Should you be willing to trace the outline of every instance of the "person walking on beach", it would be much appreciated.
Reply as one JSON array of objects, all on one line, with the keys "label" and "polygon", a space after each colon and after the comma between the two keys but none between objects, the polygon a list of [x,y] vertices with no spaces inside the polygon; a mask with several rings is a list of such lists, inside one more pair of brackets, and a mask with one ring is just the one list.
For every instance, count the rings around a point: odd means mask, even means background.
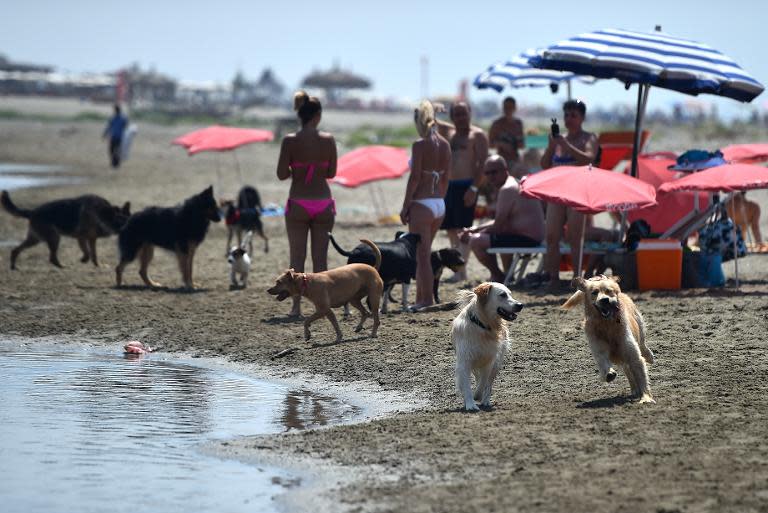
[{"label": "person walking on beach", "polygon": [[103,140],[108,137],[109,143],[108,147],[111,166],[116,169],[120,166],[123,137],[129,120],[122,114],[119,104],[114,104],[114,114],[109,120],[102,135]]},{"label": "person walking on beach", "polygon": [[448,186],[451,157],[449,142],[437,133],[434,106],[425,99],[414,112],[414,119],[420,139],[413,143],[412,148],[411,168],[400,217],[403,224],[407,224],[409,232],[417,234],[421,237],[417,247],[416,286],[416,302],[411,308],[416,310],[433,304],[433,287],[434,277],[431,264],[431,245],[445,215],[445,203],[444,199]]},{"label": "person walking on beach", "polygon": [[[328,233],[332,231],[336,214],[335,205],[327,180],[336,176],[337,150],[333,135],[318,130],[322,112],[321,101],[303,91],[294,94],[294,108],[301,123],[300,131],[285,136],[282,141],[277,168],[277,177],[281,180],[291,179],[289,195],[285,208],[285,220],[289,244],[290,267],[299,272],[304,272],[308,234],[311,238],[311,255],[314,273],[327,270]],[[301,316],[300,298],[294,298],[290,316]]]},{"label": "person walking on beach", "polygon": [[[564,122],[568,134],[550,134],[548,145],[541,160],[541,165],[543,169],[559,166],[581,166],[592,164],[596,157],[598,146],[596,135],[583,130],[582,126],[586,113],[586,105],[578,100],[569,100],[563,104]],[[559,288],[559,276],[560,254],[559,244],[563,233],[563,227],[567,224],[567,236],[571,249],[571,258],[575,267],[580,259],[580,242],[584,226],[584,215],[562,204],[548,203],[546,210],[546,239],[547,251],[544,257],[544,282],[549,281],[551,290]],[[574,277],[579,276],[579,270],[574,268]]]},{"label": "person walking on beach", "polygon": [[496,149],[498,154],[505,159],[511,171],[519,161],[519,151],[525,148],[524,130],[522,121],[515,116],[516,108],[516,100],[511,96],[505,98],[502,103],[503,115],[492,123],[488,135],[491,147]]},{"label": "person walking on beach", "polygon": [[[438,121],[438,129],[441,135],[449,141],[451,152],[450,179],[445,197],[446,214],[440,229],[446,229],[452,246],[459,249],[466,261],[469,255],[469,246],[460,242],[459,231],[473,225],[475,205],[477,201],[479,188],[483,179],[483,166],[488,154],[489,145],[487,136],[482,129],[471,125],[471,110],[466,102],[461,101],[453,104],[450,109],[450,118],[453,124]],[[460,271],[446,281],[453,282],[466,281],[466,271]]]}]

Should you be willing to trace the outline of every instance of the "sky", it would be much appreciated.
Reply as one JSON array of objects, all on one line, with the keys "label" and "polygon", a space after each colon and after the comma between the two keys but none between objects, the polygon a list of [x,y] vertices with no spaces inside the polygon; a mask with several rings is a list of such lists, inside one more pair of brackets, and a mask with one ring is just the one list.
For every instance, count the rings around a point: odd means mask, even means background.
[{"label": "sky", "polygon": [[[763,0],[716,2],[703,0],[581,1],[413,0],[359,1],[253,0],[154,0],[112,1],[0,0],[0,52],[15,61],[54,65],[59,71],[96,72],[111,71],[135,62],[184,81],[229,83],[238,69],[254,80],[264,67],[271,67],[278,78],[293,90],[312,69],[329,68],[335,63],[372,79],[374,86],[369,95],[398,98],[415,102],[426,92],[431,96],[455,94],[461,79],[471,80],[490,65],[529,48],[546,46],[580,33],[608,27],[651,32],[659,24],[667,34],[703,42],[728,55],[763,84],[768,84],[768,64],[762,38],[768,7]],[[593,85],[575,84],[573,94],[590,105],[610,107],[618,103],[632,104],[637,96],[613,79]],[[768,94],[764,93],[747,106],[732,100],[702,94],[698,99],[715,105],[725,116],[745,115],[755,108],[768,109]],[[540,103],[553,107],[563,101],[565,92],[553,96],[546,88],[504,90],[517,98],[519,103]],[[673,103],[692,99],[678,93],[654,89],[649,96],[649,109],[670,107]],[[502,99],[496,92],[469,89],[472,101]],[[421,58],[428,58],[427,84],[421,82]]]}]

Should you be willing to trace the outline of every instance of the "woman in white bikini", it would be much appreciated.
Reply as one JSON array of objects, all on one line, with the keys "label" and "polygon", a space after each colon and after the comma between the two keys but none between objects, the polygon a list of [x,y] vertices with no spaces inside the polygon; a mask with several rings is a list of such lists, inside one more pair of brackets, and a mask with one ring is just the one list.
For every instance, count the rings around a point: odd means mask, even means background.
[{"label": "woman in white bikini", "polygon": [[[294,94],[294,107],[301,122],[301,128],[298,132],[286,135],[282,142],[276,174],[280,180],[292,179],[285,211],[285,220],[289,243],[290,267],[299,272],[304,272],[307,248],[307,237],[311,234],[311,253],[314,273],[327,270],[328,233],[332,231],[335,218],[335,204],[327,180],[336,175],[337,153],[335,141],[332,135],[318,130],[322,109],[320,102],[316,97],[310,97],[304,90]],[[290,316],[300,316],[300,299],[295,297]]]},{"label": "woman in white bikini", "polygon": [[409,232],[420,235],[420,241],[417,248],[416,302],[411,309],[417,310],[434,303],[432,290],[434,277],[431,266],[431,245],[445,214],[444,198],[448,186],[451,152],[449,142],[437,133],[434,106],[428,101],[423,101],[414,112],[414,119],[420,139],[412,144],[411,170],[407,185],[402,209],[400,215],[401,221],[408,226]]}]

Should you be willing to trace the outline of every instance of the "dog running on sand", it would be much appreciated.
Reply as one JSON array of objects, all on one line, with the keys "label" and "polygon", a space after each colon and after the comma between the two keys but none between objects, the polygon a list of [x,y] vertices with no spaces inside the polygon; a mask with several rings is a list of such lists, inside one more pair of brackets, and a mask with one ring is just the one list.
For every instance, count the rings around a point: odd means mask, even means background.
[{"label": "dog running on sand", "polygon": [[647,364],[654,363],[654,355],[646,344],[646,332],[645,323],[642,315],[632,300],[619,289],[618,278],[609,278],[603,275],[599,275],[586,280],[580,277],[573,280],[572,285],[578,290],[562,305],[562,309],[569,309],[583,302],[585,311],[584,330],[592,353],[599,368],[601,380],[608,382],[614,381],[617,375],[611,364],[621,365],[630,384],[632,395],[642,403],[656,403],[651,394],[647,369]]},{"label": "dog running on sand", "polygon": [[[379,317],[379,308],[383,290],[383,282],[378,272],[382,260],[380,251],[374,243],[365,239],[360,241],[370,246],[375,253],[375,266],[358,263],[349,264],[327,271],[315,273],[298,273],[291,269],[286,271],[277,278],[275,285],[266,291],[275,296],[279,302],[289,297],[304,296],[315,305],[315,313],[304,320],[304,330],[305,340],[311,339],[310,324],[321,317],[327,317],[336,332],[336,342],[342,341],[342,334],[332,308],[341,307],[348,303],[361,312],[361,318],[354,332],[360,332],[367,317],[373,317],[373,326],[371,337],[375,339],[380,322]],[[366,297],[371,313],[367,312],[361,301]]]},{"label": "dog running on sand", "polygon": [[[490,407],[490,402],[493,383],[500,369],[509,346],[509,333],[506,321],[514,321],[524,305],[512,298],[510,290],[502,284],[493,282],[486,282],[479,285],[472,291],[460,291],[459,296],[459,303],[465,305],[452,324],[450,335],[456,354],[455,378],[457,387],[464,399],[464,408],[468,411],[479,411],[476,401],[484,408]],[[470,374],[474,375],[477,387],[472,391]]]}]

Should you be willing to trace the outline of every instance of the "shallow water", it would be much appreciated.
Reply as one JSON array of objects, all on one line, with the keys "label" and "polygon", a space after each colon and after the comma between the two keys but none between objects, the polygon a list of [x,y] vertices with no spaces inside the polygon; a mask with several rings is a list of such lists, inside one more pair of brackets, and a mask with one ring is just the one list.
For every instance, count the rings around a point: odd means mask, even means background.
[{"label": "shallow water", "polygon": [[76,177],[62,176],[56,176],[52,174],[63,172],[68,170],[66,166],[54,165],[0,162],[0,190],[11,190],[30,187],[35,187],[47,185],[52,185],[82,183],[82,179]]},{"label": "shallow water", "polygon": [[357,408],[337,400],[218,369],[210,369],[153,354],[138,358],[102,349],[58,346],[0,344],[0,387],[4,395],[0,408],[0,494],[3,512],[179,512],[202,511],[250,512],[273,511],[270,500],[295,480],[283,471],[204,456],[196,447],[203,442],[245,435],[300,429],[349,420],[360,412]]}]

